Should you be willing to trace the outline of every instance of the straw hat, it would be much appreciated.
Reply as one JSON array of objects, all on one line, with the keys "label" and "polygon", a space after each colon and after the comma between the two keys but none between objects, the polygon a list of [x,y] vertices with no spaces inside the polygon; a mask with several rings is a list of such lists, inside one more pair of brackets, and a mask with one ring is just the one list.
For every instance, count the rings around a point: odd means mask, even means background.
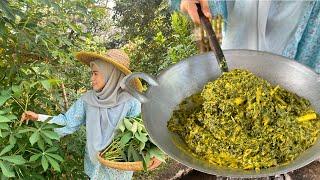
[{"label": "straw hat", "polygon": [[[133,73],[129,70],[129,68],[130,60],[128,56],[123,50],[117,49],[109,49],[104,55],[93,52],[80,52],[76,53],[75,57],[81,62],[89,66],[90,66],[90,62],[95,60],[98,59],[105,61],[112,64],[122,72],[126,75]],[[140,80],[138,79],[134,79],[132,83],[132,84],[136,89],[137,90],[141,92],[142,90],[142,85]]]}]

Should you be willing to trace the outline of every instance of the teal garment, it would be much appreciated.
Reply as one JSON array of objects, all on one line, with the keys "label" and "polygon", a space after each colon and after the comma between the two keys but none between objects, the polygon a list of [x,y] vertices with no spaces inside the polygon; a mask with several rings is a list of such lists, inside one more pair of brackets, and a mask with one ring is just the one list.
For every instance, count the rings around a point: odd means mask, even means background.
[{"label": "teal garment", "polygon": [[[302,8],[303,12],[299,18],[299,22],[297,26],[283,42],[285,42],[281,50],[277,51],[272,49],[275,44],[269,44],[269,49],[262,49],[262,50],[285,56],[309,67],[319,74],[320,72],[320,1],[304,1],[303,7],[299,6]],[[247,20],[240,16],[232,16],[228,10],[236,11],[240,14],[248,10],[246,7],[235,6],[236,3],[241,1],[231,1],[209,0],[210,9],[213,15],[214,16],[218,14],[222,15],[225,20],[225,27],[229,27],[224,29],[223,30],[223,34],[228,40],[227,33],[228,29],[234,28],[234,26],[227,26],[231,19],[229,18],[236,18],[239,23]],[[286,11],[290,13],[291,10],[286,7],[295,2],[300,2],[298,1],[272,1],[270,7],[267,18],[268,26],[265,33],[277,31],[278,36],[273,39],[282,39],[281,34],[286,35],[289,33],[290,29],[280,29],[282,26],[281,22],[276,22],[279,24],[273,24],[273,20],[277,20],[278,16]],[[243,35],[253,30],[244,26],[241,31],[236,31],[233,37],[248,38]],[[179,10],[181,0],[171,0],[170,5],[173,10]],[[237,41],[229,43],[234,45],[231,49],[242,49],[241,44],[246,41],[237,44]],[[284,19],[284,23],[288,23],[291,19]],[[261,50],[260,48],[255,50]],[[232,37],[231,39],[236,39]],[[222,45],[224,48],[224,43]]]},{"label": "teal garment", "polygon": [[[320,73],[320,1],[315,1],[313,7],[309,17],[306,17],[306,23],[305,27],[300,27],[302,33],[301,40],[297,39],[297,48],[287,48],[288,53],[290,50],[293,52],[291,58],[295,59],[299,62],[308,66],[315,70],[318,73]],[[285,56],[287,52],[284,52]]]},{"label": "teal garment", "polygon": [[[65,114],[61,114],[53,117],[49,122],[57,124],[64,126],[65,127],[54,129],[61,137],[66,135],[71,134],[87,123],[90,123],[90,119],[86,115],[87,104],[84,101],[82,97],[75,102]],[[91,179],[108,180],[128,180],[132,178],[133,172],[131,171],[122,171],[106,167],[100,164],[95,165],[89,158],[87,149],[86,149],[84,165],[85,172]],[[141,105],[139,101],[133,98],[125,103],[125,107],[127,111],[126,117],[134,117],[139,115],[141,111]],[[109,128],[110,128],[110,131],[114,131],[118,123],[112,120],[111,120]],[[118,108],[109,108],[110,111],[115,110]],[[114,111],[116,117],[117,112]]]}]

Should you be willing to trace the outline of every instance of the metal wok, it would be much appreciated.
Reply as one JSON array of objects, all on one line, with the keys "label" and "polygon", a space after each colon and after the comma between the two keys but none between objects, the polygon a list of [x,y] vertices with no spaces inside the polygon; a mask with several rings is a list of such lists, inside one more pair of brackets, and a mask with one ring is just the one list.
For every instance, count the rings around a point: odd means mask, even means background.
[{"label": "metal wok", "polygon": [[[178,135],[168,131],[167,126],[167,122],[170,118],[175,107],[185,98],[201,90],[206,83],[219,77],[221,73],[214,54],[211,52],[205,54],[197,55],[186,59],[174,65],[163,71],[155,78],[143,73],[134,73],[126,77],[122,82],[122,86],[135,97],[142,102],[142,117],[149,135],[157,146],[171,157],[185,165],[206,173],[230,177],[261,177],[286,173],[302,167],[320,157],[320,144],[319,140],[312,147],[308,149],[293,161],[288,164],[269,168],[258,171],[252,170],[245,170],[216,166],[194,157],[186,150],[186,146],[183,141]],[[276,85],[279,85],[309,100],[316,111],[320,113],[320,79],[319,75],[303,65],[284,57],[264,52],[245,50],[227,50],[223,52],[228,62],[229,69],[246,69]],[[134,90],[129,82],[136,77],[146,80],[150,85],[145,95]]]}]

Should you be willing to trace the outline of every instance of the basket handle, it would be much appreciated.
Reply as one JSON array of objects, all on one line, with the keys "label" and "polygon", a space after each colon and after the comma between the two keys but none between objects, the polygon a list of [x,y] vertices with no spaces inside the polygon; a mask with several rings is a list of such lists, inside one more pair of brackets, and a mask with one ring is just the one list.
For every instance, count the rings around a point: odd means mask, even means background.
[{"label": "basket handle", "polygon": [[145,103],[149,101],[149,100],[145,93],[140,92],[138,91],[134,88],[132,86],[130,83],[134,78],[139,78],[145,80],[149,85],[154,86],[158,86],[159,84],[157,80],[152,76],[145,73],[144,73],[136,72],[138,73],[134,73],[130,74],[123,78],[123,79],[120,83],[121,88],[122,88],[128,92],[134,97],[140,101],[141,103]]}]

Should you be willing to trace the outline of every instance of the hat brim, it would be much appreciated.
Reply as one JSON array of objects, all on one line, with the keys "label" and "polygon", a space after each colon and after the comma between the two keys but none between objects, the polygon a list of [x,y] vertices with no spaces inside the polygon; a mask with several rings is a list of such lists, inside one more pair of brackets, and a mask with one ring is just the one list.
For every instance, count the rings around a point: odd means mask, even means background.
[{"label": "hat brim", "polygon": [[[77,52],[75,55],[76,59],[77,59],[84,64],[88,66],[90,66],[90,62],[95,61],[93,60],[99,59],[112,64],[113,65],[126,75],[133,73],[128,69],[128,68],[121,64],[117,62],[112,59],[99,54],[94,52],[85,52],[81,51],[83,52]],[[133,80],[132,85],[140,92],[142,92],[143,89],[142,84],[140,80],[136,78],[136,79]]]}]

